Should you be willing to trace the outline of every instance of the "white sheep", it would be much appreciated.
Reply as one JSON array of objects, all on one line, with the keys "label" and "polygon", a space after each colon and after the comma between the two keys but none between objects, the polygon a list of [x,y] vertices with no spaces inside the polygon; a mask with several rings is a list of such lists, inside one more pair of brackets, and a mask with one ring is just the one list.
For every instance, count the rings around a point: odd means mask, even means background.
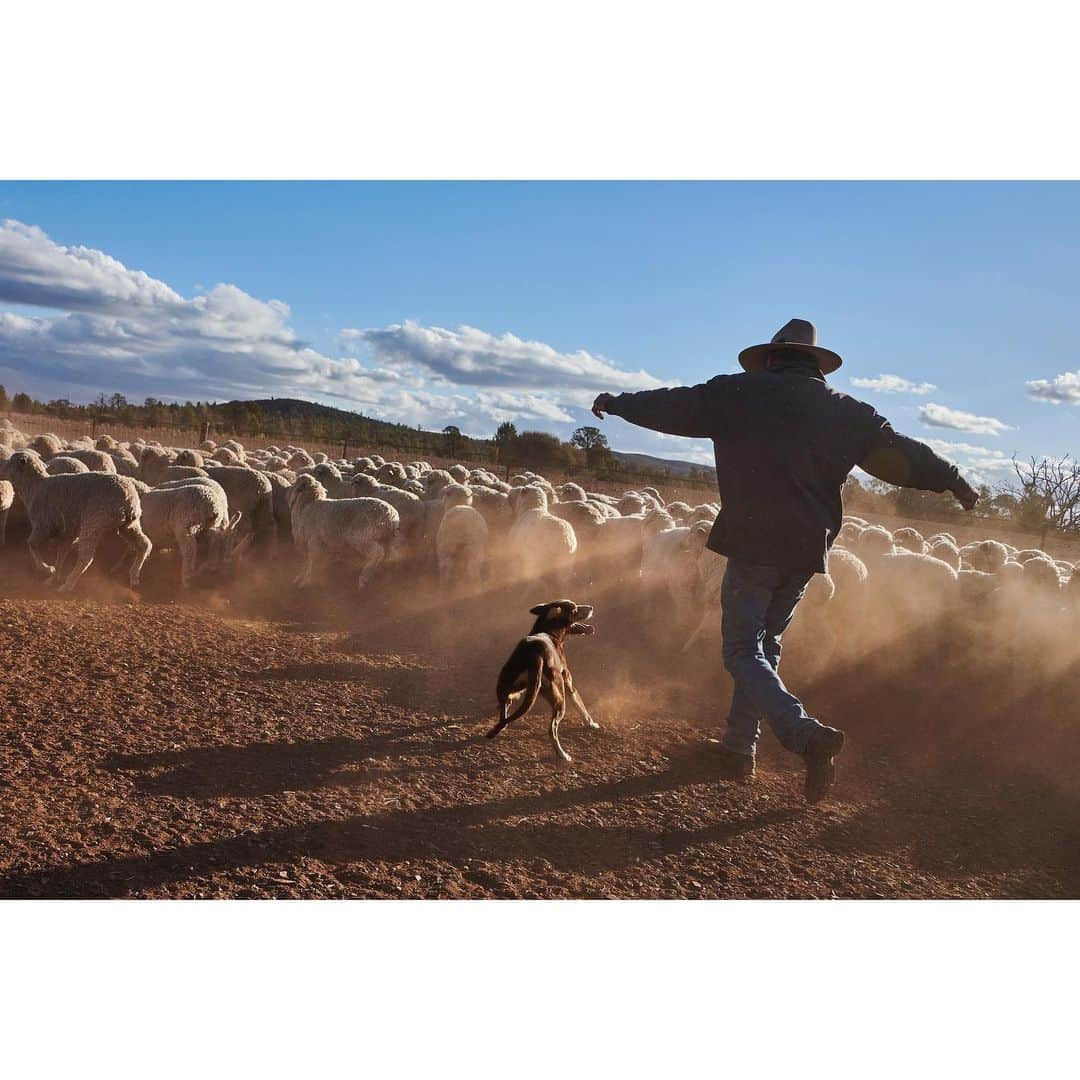
[{"label": "white sheep", "polygon": [[254,532],[257,540],[267,540],[272,548],[277,536],[277,530],[273,507],[273,490],[269,475],[243,466],[221,466],[207,464],[204,471],[225,489],[231,511],[240,510],[243,516],[241,525],[243,530]]},{"label": "white sheep", "polygon": [[[963,562],[973,569],[988,573],[996,573],[1009,558],[1009,553],[1003,544],[994,540],[986,540],[965,545],[958,550]],[[1021,559],[1016,561],[1025,561]]]},{"label": "white sheep", "polygon": [[218,463],[219,465],[236,467],[242,465],[243,462],[241,457],[227,445],[223,444],[216,449],[211,456],[211,460]]},{"label": "white sheep", "polygon": [[290,454],[287,463],[289,469],[298,472],[303,469],[313,466],[315,463],[314,459],[305,450],[297,450]]},{"label": "white sheep", "polygon": [[200,451],[191,449],[183,449],[177,455],[173,465],[201,468],[205,465],[205,460],[203,455]]},{"label": "white sheep", "polygon": [[536,510],[547,511],[549,503],[548,495],[544,489],[537,484],[532,483],[519,487],[513,488],[508,495],[510,506],[517,517],[528,510]]},{"label": "white sheep", "polygon": [[845,521],[842,525],[836,536],[835,543],[850,550],[854,548],[864,527],[853,521]]},{"label": "white sheep", "polygon": [[169,482],[142,495],[142,526],[157,551],[175,546],[181,553],[181,586],[188,589],[196,572],[198,551],[197,537],[204,534],[209,541],[210,565],[215,568],[239,557],[255,536],[250,531],[241,537],[236,529],[242,516],[240,511],[234,512],[231,517],[226,492],[215,480],[197,478],[191,481]]},{"label": "white sheep", "polygon": [[74,449],[65,451],[65,455],[81,461],[92,471],[111,474],[116,474],[117,470],[115,462],[111,456],[106,452],[94,449]]},{"label": "white sheep", "polygon": [[141,510],[139,492],[130,478],[94,472],[50,476],[40,458],[34,454],[19,450],[0,466],[26,508],[31,527],[27,545],[35,564],[52,578],[58,571],[40,555],[43,544],[59,544],[58,564],[74,547],[77,556],[74,568],[60,587],[60,591],[71,591],[93,561],[99,542],[108,534],[117,533],[134,555],[129,577],[131,588],[138,588],[142,567],[153,546],[140,527]]},{"label": "white sheep", "polygon": [[288,492],[288,497],[294,541],[305,563],[294,583],[299,586],[309,586],[316,577],[322,577],[331,558],[351,553],[359,556],[361,567],[357,582],[358,589],[363,589],[381,564],[394,555],[399,541],[400,519],[396,509],[381,499],[363,497],[350,499],[330,500],[321,484],[310,475],[299,476]]},{"label": "white sheep", "polygon": [[892,617],[905,620],[925,620],[941,613],[952,601],[957,591],[958,572],[946,562],[925,554],[918,554],[899,547],[893,552],[882,555],[874,564],[871,571],[871,583],[877,603],[886,606]]},{"label": "white sheep", "polygon": [[74,474],[85,473],[91,471],[83,461],[67,454],[62,454],[49,459],[45,467],[49,475]]},{"label": "white sheep", "polygon": [[436,534],[436,551],[440,585],[447,590],[458,584],[467,585],[479,585],[482,579],[487,557],[489,533],[488,525],[480,512],[468,505],[455,505],[448,508],[443,515]]},{"label": "white sheep", "polygon": [[162,448],[148,445],[143,447],[140,453],[139,479],[153,487],[164,478],[165,471],[172,464],[173,456]]},{"label": "white sheep", "polygon": [[903,527],[896,530],[893,536],[894,543],[898,546],[917,554],[925,554],[926,548],[923,536],[916,529],[909,527]]},{"label": "white sheep", "polygon": [[14,489],[9,480],[0,480],[0,548],[6,544],[6,531],[8,515],[14,501]]},{"label": "white sheep", "polygon": [[572,525],[540,508],[532,508],[519,513],[508,535],[508,549],[515,561],[518,574],[526,581],[549,585],[556,596],[566,592],[569,585],[577,549],[577,538]]},{"label": "white sheep", "polygon": [[928,554],[947,563],[959,572],[962,562],[962,558],[959,550],[954,543],[943,536],[928,543],[929,550]]},{"label": "white sheep", "polygon": [[[699,560],[709,534],[709,526],[703,522],[690,527],[675,527],[658,530],[646,536],[642,544],[641,577],[645,589],[655,598],[662,598],[665,607],[678,623],[683,624],[689,619],[701,596],[701,578],[699,568]],[[647,517],[643,529],[649,523]]]},{"label": "white sheep", "polygon": [[56,434],[46,433],[34,437],[29,444],[28,449],[32,450],[45,460],[63,452],[64,448],[63,442]]},{"label": "white sheep", "polygon": [[[408,478],[403,465],[398,462],[386,462],[376,470],[375,477],[380,483],[397,487]],[[467,479],[467,471],[463,469],[465,476],[460,482],[464,483]],[[461,469],[460,465],[454,467]]]},{"label": "white sheep", "polygon": [[892,534],[882,526],[874,525],[865,528],[853,542],[851,548],[865,563],[869,564],[893,552],[894,546]]},{"label": "white sheep", "polygon": [[305,468],[298,475],[310,475],[320,482],[326,490],[329,498],[341,498],[354,497],[356,493],[352,488],[351,484],[344,479],[339,468],[332,464],[324,461]]}]

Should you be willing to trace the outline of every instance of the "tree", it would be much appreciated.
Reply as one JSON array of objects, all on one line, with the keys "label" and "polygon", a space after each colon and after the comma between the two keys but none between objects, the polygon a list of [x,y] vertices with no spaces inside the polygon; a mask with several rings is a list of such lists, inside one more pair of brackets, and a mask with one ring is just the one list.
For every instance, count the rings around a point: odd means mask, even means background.
[{"label": "tree", "polygon": [[15,394],[12,404],[14,411],[21,413],[26,413],[31,411],[33,406],[33,400],[24,392],[19,392]]},{"label": "tree", "polygon": [[507,463],[512,455],[512,448],[518,437],[516,426],[509,420],[499,425],[492,440],[495,452],[495,460],[500,463]]},{"label": "tree", "polygon": [[442,433],[445,441],[446,453],[447,457],[459,457],[463,443],[463,437],[459,428],[454,425],[448,425],[443,428]]},{"label": "tree", "polygon": [[5,387],[0,383],[0,409],[5,409],[8,407],[9,401]]},{"label": "tree", "polygon": [[611,453],[606,436],[596,427],[588,426],[583,426],[574,431],[569,442],[585,452],[587,464],[591,468],[601,467],[610,457]]},{"label": "tree", "polygon": [[1028,462],[1019,462],[1014,458],[1013,463],[1018,485],[1013,492],[1017,499],[1017,515],[1024,526],[1041,530],[1043,545],[1048,530],[1053,529],[1065,532],[1080,532],[1080,464],[1067,455],[1057,460],[1048,458],[1038,459],[1033,456]]},{"label": "tree", "polygon": [[553,468],[564,468],[574,464],[574,452],[572,447],[560,441],[556,436],[546,432],[526,431],[518,435],[511,449],[511,455],[507,463],[520,465],[536,469]]}]

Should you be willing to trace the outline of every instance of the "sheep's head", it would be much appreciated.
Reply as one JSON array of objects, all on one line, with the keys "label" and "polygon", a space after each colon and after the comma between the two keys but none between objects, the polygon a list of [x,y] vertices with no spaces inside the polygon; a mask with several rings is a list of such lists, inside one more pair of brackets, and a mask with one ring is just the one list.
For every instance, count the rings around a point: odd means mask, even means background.
[{"label": "sheep's head", "polygon": [[287,492],[288,504],[291,512],[297,506],[304,505],[327,498],[326,490],[321,483],[308,473],[298,477]]},{"label": "sheep's head", "polygon": [[536,605],[530,609],[530,614],[537,617],[530,633],[556,633],[593,634],[594,628],[586,622],[594,615],[594,608],[590,605],[580,605],[570,600],[563,599]]},{"label": "sheep's head", "polygon": [[664,509],[654,509],[645,514],[643,528],[645,534],[650,536],[662,531],[675,527],[675,520]]},{"label": "sheep's head", "polygon": [[352,478],[351,484],[355,490],[356,497],[369,496],[374,496],[378,490],[382,485],[374,477],[364,473],[360,473]]},{"label": "sheep's head", "polygon": [[56,434],[47,433],[36,437],[30,442],[29,448],[33,450],[43,459],[60,454],[63,449],[63,442]]},{"label": "sheep's head", "polygon": [[454,507],[472,505],[473,499],[473,492],[466,486],[455,482],[442,488],[441,495],[444,509],[448,510]]},{"label": "sheep's head", "polygon": [[256,536],[252,530],[240,530],[239,526],[242,519],[242,511],[235,511],[225,526],[208,531],[208,546],[206,559],[197,572],[197,578],[200,582],[218,584],[233,579],[242,564],[243,558],[253,543]]},{"label": "sheep's head", "polygon": [[546,511],[548,507],[548,497],[543,488],[531,483],[523,487],[513,489],[510,493],[510,502],[515,514],[520,515],[529,510],[539,510]]},{"label": "sheep's head", "polygon": [[700,555],[704,548],[712,529],[711,522],[698,521],[689,527],[689,532],[683,543],[683,549],[695,556]]},{"label": "sheep's head", "polygon": [[0,477],[7,478],[17,486],[21,482],[37,479],[48,475],[46,467],[38,454],[31,450],[22,450],[14,452],[6,461],[0,461]]}]

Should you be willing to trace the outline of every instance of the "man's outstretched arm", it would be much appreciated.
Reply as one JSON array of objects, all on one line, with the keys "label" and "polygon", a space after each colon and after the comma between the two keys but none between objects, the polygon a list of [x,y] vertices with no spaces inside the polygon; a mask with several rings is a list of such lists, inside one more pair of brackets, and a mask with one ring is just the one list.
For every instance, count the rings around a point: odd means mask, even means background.
[{"label": "man's outstretched arm", "polygon": [[633,424],[666,434],[693,437],[708,437],[710,433],[708,418],[708,384],[700,384],[696,386],[651,390],[615,395],[604,393],[597,396],[592,407],[593,413],[601,420],[606,412],[618,416]]},{"label": "man's outstretched arm", "polygon": [[973,509],[980,496],[960,474],[957,468],[924,443],[896,432],[888,421],[876,414],[868,451],[859,466],[875,477],[893,485],[937,492],[951,491],[965,510]]}]

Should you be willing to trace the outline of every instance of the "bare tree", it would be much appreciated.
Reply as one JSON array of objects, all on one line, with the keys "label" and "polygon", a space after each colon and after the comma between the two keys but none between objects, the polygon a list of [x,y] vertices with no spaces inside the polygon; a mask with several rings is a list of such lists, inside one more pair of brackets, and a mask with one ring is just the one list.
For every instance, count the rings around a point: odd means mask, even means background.
[{"label": "bare tree", "polygon": [[1059,459],[1031,457],[1028,462],[1020,462],[1014,457],[1013,463],[1019,485],[1015,492],[1018,502],[1018,515],[1022,523],[1042,530],[1042,543],[1050,529],[1063,532],[1080,532],[1080,464],[1066,455]]}]

